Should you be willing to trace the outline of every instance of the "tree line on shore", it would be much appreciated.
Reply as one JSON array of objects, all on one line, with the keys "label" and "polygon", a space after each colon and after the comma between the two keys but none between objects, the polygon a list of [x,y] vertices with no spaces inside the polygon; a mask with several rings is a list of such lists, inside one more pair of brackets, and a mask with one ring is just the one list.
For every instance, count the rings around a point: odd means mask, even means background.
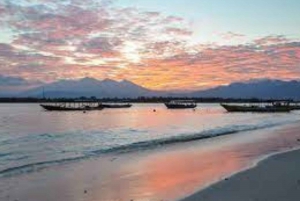
[{"label": "tree line on shore", "polygon": [[246,102],[255,103],[263,102],[286,101],[292,101],[294,100],[286,99],[282,100],[268,99],[263,99],[255,98],[247,99],[227,98],[223,98],[213,97],[209,98],[193,97],[149,97],[127,98],[116,98],[118,97],[112,98],[98,98],[93,96],[91,97],[87,97],[81,96],[83,97],[73,98],[42,98],[26,97],[22,98],[18,97],[4,97],[0,98],[0,103],[30,103],[53,102],[76,102],[80,101],[85,102],[120,102],[143,103],[161,103],[168,102],[172,100],[194,100],[195,102],[204,103],[212,103],[229,102],[242,103]]}]

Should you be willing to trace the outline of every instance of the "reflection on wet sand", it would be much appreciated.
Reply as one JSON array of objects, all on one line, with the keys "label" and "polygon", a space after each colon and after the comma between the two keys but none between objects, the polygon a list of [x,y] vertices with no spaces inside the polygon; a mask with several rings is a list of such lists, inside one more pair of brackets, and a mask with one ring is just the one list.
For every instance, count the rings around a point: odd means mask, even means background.
[{"label": "reflection on wet sand", "polygon": [[198,188],[200,184],[205,184],[209,183],[213,180],[217,180],[221,176],[223,176],[243,166],[242,162],[238,160],[234,160],[236,157],[236,153],[230,152],[224,152],[221,157],[219,151],[215,151],[208,153],[188,153],[190,154],[182,153],[177,155],[173,154],[170,154],[163,157],[152,158],[147,162],[139,167],[144,170],[144,180],[141,181],[141,185],[144,189],[144,191],[151,193],[152,196],[173,199],[179,196],[183,196]]},{"label": "reflection on wet sand", "polygon": [[271,153],[293,148],[300,145],[297,140],[300,136],[298,127],[291,128],[279,131],[274,130],[259,136],[259,133],[250,132],[244,136],[235,136],[234,139],[230,136],[223,137],[224,142],[213,140],[214,147],[206,147],[209,143],[200,148],[196,146],[196,143],[192,144],[190,148],[177,147],[176,150],[169,150],[149,155],[135,163],[129,165],[124,169],[119,178],[119,182],[124,183],[122,191],[126,192],[136,199],[146,198],[150,200],[157,200],[164,199],[173,200],[188,195],[237,171],[245,168],[254,164],[260,157],[265,156]]}]

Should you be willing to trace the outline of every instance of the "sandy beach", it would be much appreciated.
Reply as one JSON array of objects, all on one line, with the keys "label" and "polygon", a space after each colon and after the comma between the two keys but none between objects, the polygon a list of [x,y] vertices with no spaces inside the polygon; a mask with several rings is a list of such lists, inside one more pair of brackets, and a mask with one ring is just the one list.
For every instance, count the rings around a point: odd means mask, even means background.
[{"label": "sandy beach", "polygon": [[300,164],[299,151],[288,154],[273,157],[254,169],[208,188],[211,184],[216,183],[238,172],[253,166],[263,157],[276,153],[298,148],[300,135],[298,125],[292,125],[281,128],[274,128],[265,130],[246,132],[242,134],[222,136],[220,137],[168,146],[139,152],[120,154],[110,154],[73,163],[61,164],[29,173],[6,177],[0,179],[0,200],[15,200],[30,201],[34,200],[53,201],[57,200],[72,201],[126,201],[130,200],[143,201],[179,200],[203,189],[207,189],[184,200],[196,200],[244,200],[275,200],[274,196],[279,200],[299,200],[298,183],[300,176],[297,168]]},{"label": "sandy beach", "polygon": [[202,200],[209,201],[278,201],[300,201],[300,173],[299,169],[300,165],[300,150],[293,151],[276,155],[262,161],[255,167],[251,169],[233,176],[234,177],[227,178],[220,182],[183,200],[184,201],[198,201]]}]

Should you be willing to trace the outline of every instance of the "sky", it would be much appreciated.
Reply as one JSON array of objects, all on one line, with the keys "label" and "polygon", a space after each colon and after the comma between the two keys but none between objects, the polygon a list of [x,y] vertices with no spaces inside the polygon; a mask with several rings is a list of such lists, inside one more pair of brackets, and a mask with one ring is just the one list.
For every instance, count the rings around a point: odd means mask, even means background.
[{"label": "sky", "polygon": [[257,79],[264,79],[299,80],[300,74],[300,5],[300,0],[188,0],[172,0],[168,1],[152,0],[1,0],[0,8],[0,89],[16,90],[21,88],[32,87],[65,79],[78,79],[86,77],[92,77],[100,80],[109,78],[119,81],[126,79],[145,87],[157,90],[199,90],[232,83]]}]

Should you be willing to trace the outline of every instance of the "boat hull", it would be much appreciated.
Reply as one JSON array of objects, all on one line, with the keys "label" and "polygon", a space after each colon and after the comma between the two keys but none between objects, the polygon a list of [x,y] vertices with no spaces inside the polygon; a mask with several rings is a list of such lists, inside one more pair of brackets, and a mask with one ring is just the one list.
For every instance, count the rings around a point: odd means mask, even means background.
[{"label": "boat hull", "polygon": [[107,108],[113,109],[124,108],[128,108],[132,107],[132,104],[114,104],[116,105],[112,104],[102,104],[102,107]]},{"label": "boat hull", "polygon": [[291,110],[300,110],[300,105],[290,105],[289,108],[290,106]]},{"label": "boat hull", "polygon": [[227,110],[229,112],[253,112],[264,113],[281,112],[290,112],[291,110],[291,108],[282,106],[282,107],[269,106],[265,107],[251,106],[243,106],[233,105],[221,104],[221,106]]},{"label": "boat hull", "polygon": [[101,110],[105,108],[101,106],[93,107],[68,107],[58,106],[48,105],[40,104],[40,106],[46,110],[51,111],[84,111],[97,110]]},{"label": "boat hull", "polygon": [[193,109],[197,107],[197,105],[185,105],[173,104],[165,103],[165,104],[168,109]]}]

